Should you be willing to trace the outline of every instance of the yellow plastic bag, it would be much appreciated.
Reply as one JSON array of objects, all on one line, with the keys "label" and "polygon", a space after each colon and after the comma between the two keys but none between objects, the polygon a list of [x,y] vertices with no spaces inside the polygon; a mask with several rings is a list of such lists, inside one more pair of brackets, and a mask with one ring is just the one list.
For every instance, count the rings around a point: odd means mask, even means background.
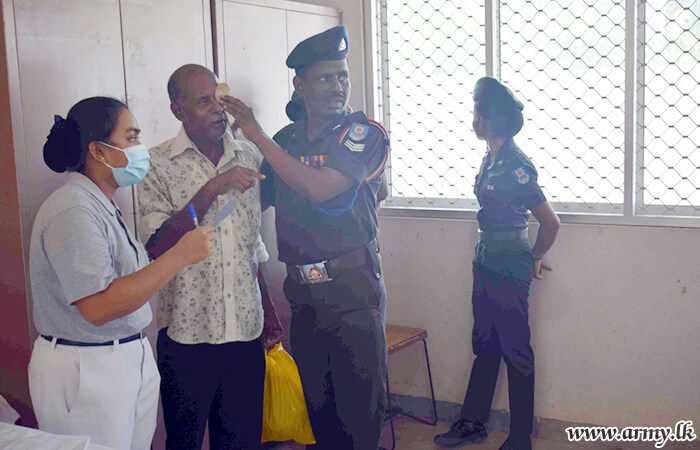
[{"label": "yellow plastic bag", "polygon": [[266,353],[266,375],[264,389],[263,420],[262,442],[275,441],[286,441],[293,440],[302,444],[314,444],[315,440],[310,423],[297,367],[293,359],[282,347],[280,343]]}]

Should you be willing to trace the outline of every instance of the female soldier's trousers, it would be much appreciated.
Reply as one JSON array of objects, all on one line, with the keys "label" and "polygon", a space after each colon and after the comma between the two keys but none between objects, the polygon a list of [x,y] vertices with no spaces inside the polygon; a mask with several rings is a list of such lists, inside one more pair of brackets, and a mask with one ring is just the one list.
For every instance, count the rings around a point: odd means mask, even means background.
[{"label": "female soldier's trousers", "polygon": [[529,438],[532,429],[534,400],[534,354],[530,344],[530,329],[528,323],[528,294],[530,281],[494,273],[475,266],[473,271],[474,275],[474,284],[472,297],[474,321],[472,341],[475,358],[466,395],[460,417],[473,422],[486,423],[492,402],[501,359],[505,360],[507,366],[509,399],[511,419],[510,428],[510,436],[514,438]]}]

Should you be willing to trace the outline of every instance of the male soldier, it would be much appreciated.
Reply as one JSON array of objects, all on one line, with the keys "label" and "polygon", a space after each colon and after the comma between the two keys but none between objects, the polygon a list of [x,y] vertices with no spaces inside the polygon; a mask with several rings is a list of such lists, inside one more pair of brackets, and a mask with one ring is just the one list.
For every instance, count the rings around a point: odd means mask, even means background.
[{"label": "male soldier", "polygon": [[[258,265],[268,257],[259,234],[261,209],[258,179],[264,178],[258,171],[263,156],[249,142],[232,138],[222,106],[215,97],[217,79],[209,69],[189,63],[173,72],[168,84],[172,112],[183,124],[176,137],[152,149],[151,170],[139,187],[141,220],[139,228],[151,256],[156,257],[173,245],[182,234],[200,223],[211,224],[218,212],[231,200],[238,201],[235,210],[218,225],[215,254],[207,260],[183,270],[160,292],[158,314],[158,364],[162,377],[161,390],[168,449],[197,449],[201,447],[205,426],[208,420],[211,448],[254,449],[260,446],[265,365],[262,337],[263,321]],[[267,338],[276,332],[270,343],[278,342],[281,329],[267,302],[265,303],[265,325]],[[195,212],[188,212],[190,204]]]},{"label": "male soldier", "polygon": [[[249,108],[238,99],[225,96],[222,101],[246,137],[260,149],[266,160],[262,170],[267,176],[262,188],[264,199],[276,209],[276,224],[280,260],[287,264],[288,276],[284,283],[284,290],[292,309],[290,337],[294,356],[299,368],[309,413],[318,448],[376,450],[382,428],[385,405],[386,342],[384,318],[386,296],[377,241],[377,194],[382,184],[382,175],[389,148],[388,136],[379,124],[371,121],[361,112],[348,113],[346,109],[350,91],[347,60],[348,40],[346,26],[338,26],[302,41],[291,53],[285,63],[296,71],[293,81],[297,97],[302,99],[306,114],[297,114],[298,121],[282,129],[272,140],[263,131]],[[298,104],[286,110],[299,113]]]}]

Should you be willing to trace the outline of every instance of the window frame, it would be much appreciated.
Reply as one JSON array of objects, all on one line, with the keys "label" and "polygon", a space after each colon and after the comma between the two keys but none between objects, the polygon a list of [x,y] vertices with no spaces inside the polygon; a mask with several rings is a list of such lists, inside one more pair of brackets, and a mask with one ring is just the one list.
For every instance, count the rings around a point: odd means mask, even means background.
[{"label": "window frame", "polygon": [[[634,96],[626,95],[624,105],[624,171],[623,200],[619,214],[595,212],[587,213],[566,211],[566,205],[555,201],[550,202],[563,223],[606,225],[619,225],[688,228],[700,228],[700,216],[685,216],[660,214],[666,207],[662,205],[643,205],[644,167],[644,110],[643,106],[645,85],[638,80],[644,80],[644,46],[639,45],[645,34],[645,23],[640,20],[640,14],[644,14],[645,0],[625,0],[625,63],[625,92],[635,92]],[[364,64],[367,69],[365,83],[367,108],[380,123],[387,123],[389,103],[386,98],[389,94],[385,86],[381,89],[388,64],[387,51],[387,31],[385,27],[379,28],[378,19],[387,24],[386,0],[363,0],[363,8],[365,45]],[[395,205],[380,207],[380,216],[439,219],[476,220],[478,205],[475,199],[433,199],[436,206],[426,206],[424,198],[393,198]],[[499,77],[499,25],[499,0],[485,0],[485,64],[486,76]],[[676,205],[674,211],[691,210],[688,206]],[[391,166],[389,162],[386,172],[391,186]],[[381,35],[380,43],[374,37]],[[380,55],[379,46],[384,47]],[[377,9],[380,2],[383,8]]]}]

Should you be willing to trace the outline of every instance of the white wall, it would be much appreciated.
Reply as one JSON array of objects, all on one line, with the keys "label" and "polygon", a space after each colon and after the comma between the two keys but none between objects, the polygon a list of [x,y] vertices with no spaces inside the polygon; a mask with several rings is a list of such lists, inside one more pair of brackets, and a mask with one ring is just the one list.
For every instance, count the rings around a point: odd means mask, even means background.
[{"label": "white wall", "polygon": [[[700,375],[700,257],[700,229],[629,226],[563,224],[557,243],[545,260],[554,266],[554,271],[531,287],[530,314],[537,373],[535,415],[575,422],[616,425],[667,426],[683,419],[700,423],[700,391],[697,386]],[[477,226],[475,221],[384,217],[380,221],[380,236],[389,301],[387,319],[392,323],[417,326],[427,329],[433,375],[438,399],[462,403],[473,356],[471,352],[471,261]],[[417,346],[389,357],[392,391],[427,397],[429,393],[421,348]],[[343,9],[343,22],[350,28],[351,52],[349,59],[355,97],[364,76],[363,61],[358,52],[363,26],[362,4],[367,0],[307,0],[312,3]],[[504,367],[493,408],[508,409]],[[364,99],[352,98],[355,105],[364,104]]]}]

